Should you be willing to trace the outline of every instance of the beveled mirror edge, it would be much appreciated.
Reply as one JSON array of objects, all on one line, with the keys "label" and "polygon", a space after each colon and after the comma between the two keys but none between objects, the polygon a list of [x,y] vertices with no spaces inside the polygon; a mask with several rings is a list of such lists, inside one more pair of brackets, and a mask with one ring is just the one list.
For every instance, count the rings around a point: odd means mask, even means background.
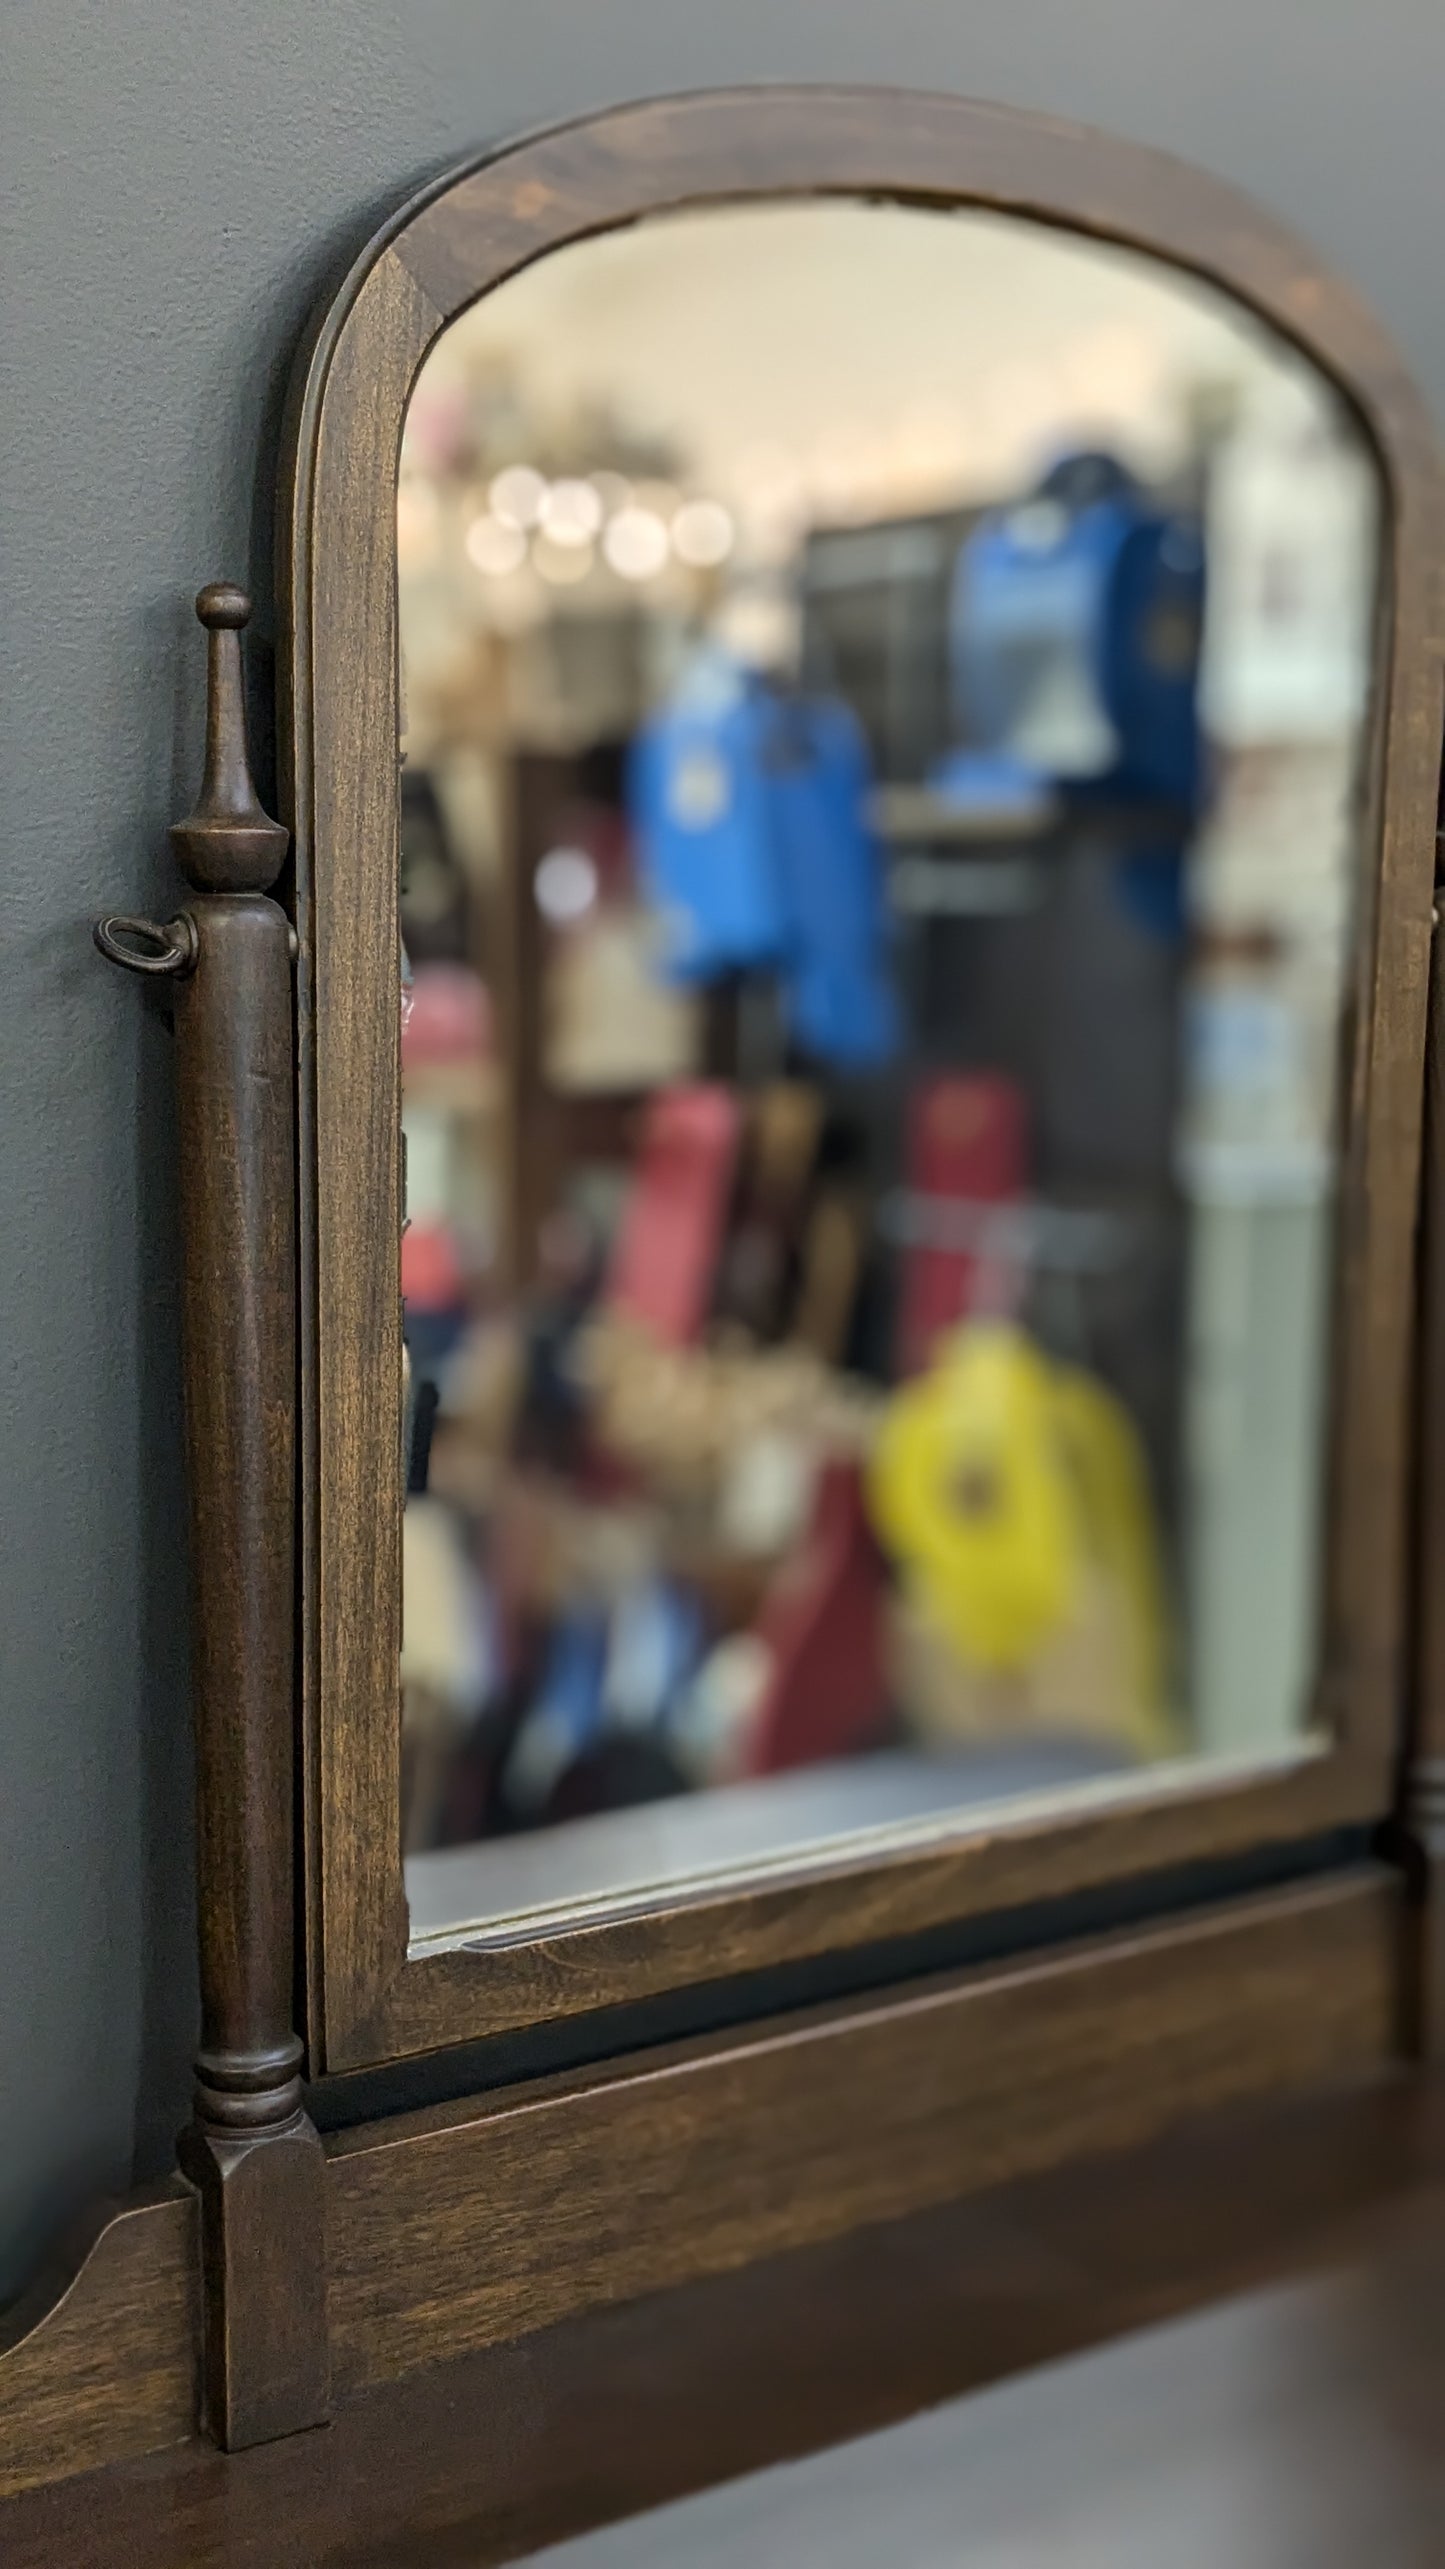
[{"label": "beveled mirror edge", "polygon": [[[1167,1765],[1018,1790],[999,1803],[854,1826],[755,1857],[726,1859],[696,1869],[683,1879],[663,1874],[610,1892],[583,1892],[500,1912],[487,1904],[435,1928],[419,1929],[413,1917],[408,1946],[408,1963],[453,1950],[495,1955],[525,1943],[558,1940],[666,1907],[674,1917],[683,1909],[712,1908],[738,1890],[754,1896],[849,1874],[856,1882],[875,1867],[893,1868],[921,1857],[957,1858],[963,1846],[981,1836],[1031,1840],[1060,1821],[1198,1797],[1202,1770],[1196,1762],[1181,1758]],[[1208,1783],[1226,1793],[1260,1782],[1309,1779],[1332,1752],[1326,1738],[1310,1735],[1276,1750],[1210,1761]],[[435,1852],[462,1859],[459,1870],[484,1877],[487,1841]]]},{"label": "beveled mirror edge", "polygon": [[[1425,995],[1442,707],[1441,492],[1428,418],[1385,335],[1349,289],[1234,190],[1149,150],[1015,111],[890,91],[744,90],[646,102],[533,136],[431,184],[378,234],[319,320],[294,379],[281,488],[281,708],[284,810],[294,830],[301,997],[303,1819],[307,1865],[304,1946],[312,2068],[352,2068],[741,1967],[737,1954],[815,1951],[1007,1903],[1023,1871],[1055,1890],[1380,1818],[1390,1804],[1403,1625],[1405,1419]],[[817,1877],[557,1930],[509,1950],[409,1959],[396,1818],[396,1572],[386,1572],[386,1515],[401,1517],[384,1387],[400,1364],[395,1266],[397,1077],[391,988],[395,846],[395,465],[406,401],[427,348],[458,310],[546,251],[670,205],[824,191],[988,206],[1165,257],[1243,302],[1323,366],[1365,421],[1389,490],[1374,891],[1362,924],[1358,1023],[1338,1271],[1347,1361],[1334,1405],[1338,1468],[1330,1554],[1341,1744],[1259,1775],[1141,1793],[1125,1807],[965,1833],[937,1848],[866,1853]],[[366,1101],[341,1155],[318,1147],[340,1097]]]}]

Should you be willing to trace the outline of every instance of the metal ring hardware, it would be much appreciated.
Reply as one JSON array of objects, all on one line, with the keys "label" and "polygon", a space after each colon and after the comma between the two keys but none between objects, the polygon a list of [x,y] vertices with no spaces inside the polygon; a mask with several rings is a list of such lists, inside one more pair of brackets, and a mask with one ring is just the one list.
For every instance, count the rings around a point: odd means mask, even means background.
[{"label": "metal ring hardware", "polygon": [[[141,918],[113,915],[96,922],[93,931],[94,944],[107,960],[130,971],[151,976],[173,976],[194,970],[199,950],[194,922],[184,912],[163,926]],[[136,945],[121,940],[136,940]]]}]

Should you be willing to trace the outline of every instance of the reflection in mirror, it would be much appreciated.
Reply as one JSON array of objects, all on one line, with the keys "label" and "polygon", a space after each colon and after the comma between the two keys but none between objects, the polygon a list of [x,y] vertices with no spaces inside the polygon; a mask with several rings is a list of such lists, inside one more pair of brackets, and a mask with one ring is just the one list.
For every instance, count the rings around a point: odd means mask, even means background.
[{"label": "reflection in mirror", "polygon": [[669,216],[553,254],[480,302],[443,334],[417,381],[401,456],[403,1117],[408,1156],[402,1815],[414,1938],[780,1860],[874,1827],[955,1827],[1007,1797],[1109,1787],[1158,1760],[1276,1755],[1310,1726],[1321,1581],[1332,1219],[1373,600],[1377,482],[1353,414],[1300,355],[1214,291],[1150,261],[1014,219],[828,200]]}]

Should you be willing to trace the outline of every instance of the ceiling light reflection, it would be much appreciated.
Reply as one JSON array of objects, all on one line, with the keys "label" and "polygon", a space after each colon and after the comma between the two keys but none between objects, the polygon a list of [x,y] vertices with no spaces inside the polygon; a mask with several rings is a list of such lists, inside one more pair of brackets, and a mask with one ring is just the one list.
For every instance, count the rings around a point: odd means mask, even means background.
[{"label": "ceiling light reflection", "polygon": [[624,508],[608,522],[603,539],[603,550],[609,566],[622,578],[640,582],[656,576],[665,566],[669,550],[668,530],[662,519],[651,510],[635,504]]},{"label": "ceiling light reflection", "polygon": [[484,512],[473,519],[466,529],[464,545],[467,556],[477,570],[488,577],[503,577],[517,570],[526,558],[527,548],[526,538],[519,528],[488,512]]},{"label": "ceiling light reflection", "polygon": [[730,513],[719,503],[710,499],[700,498],[683,503],[673,521],[670,532],[671,545],[680,560],[692,567],[702,568],[714,567],[726,559],[733,548],[734,526]]},{"label": "ceiling light reflection", "polygon": [[493,478],[488,495],[491,508],[495,515],[514,528],[529,530],[537,521],[547,489],[545,478],[533,467],[522,463],[504,469]]}]

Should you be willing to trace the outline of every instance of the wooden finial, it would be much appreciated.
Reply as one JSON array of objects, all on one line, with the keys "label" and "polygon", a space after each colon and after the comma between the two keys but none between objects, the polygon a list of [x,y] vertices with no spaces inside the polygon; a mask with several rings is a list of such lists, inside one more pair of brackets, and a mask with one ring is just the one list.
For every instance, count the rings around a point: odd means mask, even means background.
[{"label": "wooden finial", "polygon": [[239,635],[251,616],[251,598],[236,585],[218,581],[199,591],[195,612],[208,634],[208,673],[206,763],[199,800],[189,817],[171,827],[171,839],[184,872],[196,890],[213,893],[263,893],[271,889],[284,859],[288,842],[286,830],[266,814],[257,797],[249,763]]}]

